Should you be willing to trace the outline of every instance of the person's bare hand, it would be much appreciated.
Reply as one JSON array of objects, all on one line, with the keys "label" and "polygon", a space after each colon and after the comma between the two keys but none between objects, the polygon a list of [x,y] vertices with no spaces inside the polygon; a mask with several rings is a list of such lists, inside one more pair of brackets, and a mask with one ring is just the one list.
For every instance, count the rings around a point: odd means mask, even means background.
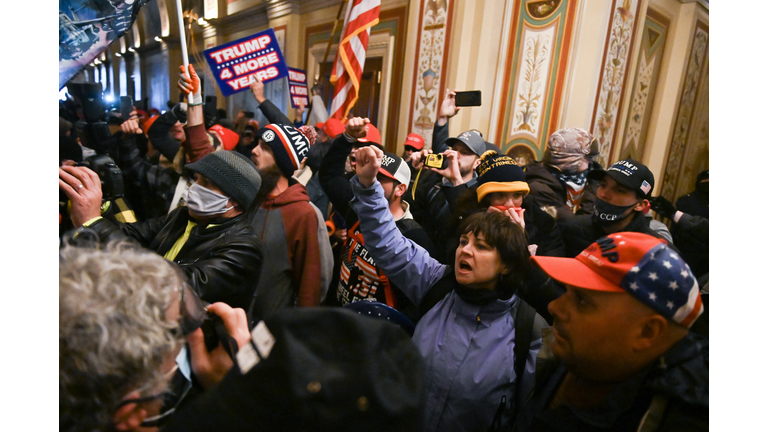
[{"label": "person's bare hand", "polygon": [[297,117],[301,117],[305,111],[305,105],[303,100],[300,100],[299,102],[299,106],[296,110]]},{"label": "person's bare hand", "polygon": [[442,169],[427,167],[426,168],[446,178],[455,186],[457,186],[464,183],[463,179],[460,173],[460,169],[458,163],[458,153],[454,150],[447,150],[441,154],[443,154],[444,159],[448,161],[446,168]]},{"label": "person's bare hand", "polygon": [[448,118],[455,116],[460,110],[460,108],[457,108],[455,104],[455,98],[456,92],[446,88],[446,94],[444,100],[442,101],[438,115],[438,125],[442,126],[447,122]]},{"label": "person's bare hand", "polygon": [[356,163],[356,172],[359,181],[363,187],[368,188],[373,184],[379,171],[384,154],[380,149],[375,146],[367,146],[359,148],[355,153]]},{"label": "person's bare hand", "polygon": [[426,159],[427,155],[432,153],[432,149],[423,149],[417,152],[413,152],[410,156],[408,162],[416,169],[420,169],[423,165],[423,161]]},{"label": "person's bare hand", "polygon": [[67,166],[63,166],[59,168],[59,187],[67,196],[72,204],[70,218],[75,228],[81,227],[84,223],[101,215],[101,208],[102,196],[101,183],[98,175],[87,167]]},{"label": "person's bare hand", "polygon": [[[186,338],[190,349],[192,369],[198,381],[206,390],[218,383],[229,371],[233,366],[233,362],[221,344],[211,352],[207,351],[202,329],[197,329]],[[250,334],[246,315],[244,310],[240,308],[233,308],[221,301],[208,306],[207,310],[219,316],[222,320],[227,332],[237,343],[239,349],[250,341]]]},{"label": "person's bare hand", "polygon": [[264,85],[262,81],[257,77],[255,75],[251,75],[250,88],[255,98],[261,105],[266,99],[264,95]]},{"label": "person's bare hand", "polygon": [[499,212],[503,213],[509,217],[514,222],[520,225],[524,231],[525,227],[524,215],[525,209],[521,208],[515,208],[511,207],[502,210],[497,207],[493,206],[489,206],[487,211],[490,213],[493,212]]},{"label": "person's bare hand", "polygon": [[350,136],[356,139],[362,138],[366,136],[367,132],[367,125],[370,124],[370,120],[367,118],[355,117],[350,119],[349,119],[346,125],[346,133]]},{"label": "person's bare hand", "polygon": [[139,125],[137,118],[131,117],[121,124],[120,127],[123,134],[128,136],[138,134],[142,134],[143,132]]},{"label": "person's bare hand", "polygon": [[347,239],[347,229],[337,229],[332,236],[342,243],[345,243]]}]

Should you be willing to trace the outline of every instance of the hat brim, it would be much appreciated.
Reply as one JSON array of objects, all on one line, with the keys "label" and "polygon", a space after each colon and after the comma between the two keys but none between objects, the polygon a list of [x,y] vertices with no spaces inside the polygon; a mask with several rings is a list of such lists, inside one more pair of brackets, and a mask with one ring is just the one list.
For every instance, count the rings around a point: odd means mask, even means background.
[{"label": "hat brim", "polygon": [[512,182],[487,182],[477,187],[478,202],[482,200],[488,194],[496,192],[525,192],[526,196],[530,192],[530,188],[527,182],[519,181]]},{"label": "hat brim", "polygon": [[484,144],[483,142],[483,147],[481,151],[478,153],[476,149],[475,149],[468,143],[458,138],[452,137],[454,138],[450,138],[445,141],[445,145],[451,146],[452,143],[460,143],[464,145],[468,148],[475,154],[480,157],[486,150],[485,142]]},{"label": "hat brim", "polygon": [[614,284],[596,273],[584,263],[575,258],[570,258],[539,256],[534,256],[530,259],[552,278],[562,283],[584,289],[607,292],[626,292],[623,288]]},{"label": "hat brim", "polygon": [[587,176],[587,180],[595,180],[599,181],[603,179],[607,175],[609,176],[620,185],[635,192],[644,197],[648,196],[643,191],[637,188],[632,184],[629,181],[625,176],[615,171],[609,171],[602,170],[598,171],[591,171]]},{"label": "hat brim", "polygon": [[398,179],[392,174],[387,171],[383,168],[379,168],[379,173],[387,177],[400,183],[400,180]]}]

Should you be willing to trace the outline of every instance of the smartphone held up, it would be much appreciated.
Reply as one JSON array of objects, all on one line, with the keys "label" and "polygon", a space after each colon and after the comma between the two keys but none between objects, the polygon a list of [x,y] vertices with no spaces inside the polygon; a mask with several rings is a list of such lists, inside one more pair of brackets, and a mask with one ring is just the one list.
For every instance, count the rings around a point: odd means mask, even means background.
[{"label": "smartphone held up", "polygon": [[482,101],[481,90],[474,90],[472,91],[467,91],[455,92],[455,107],[464,107],[481,106]]}]

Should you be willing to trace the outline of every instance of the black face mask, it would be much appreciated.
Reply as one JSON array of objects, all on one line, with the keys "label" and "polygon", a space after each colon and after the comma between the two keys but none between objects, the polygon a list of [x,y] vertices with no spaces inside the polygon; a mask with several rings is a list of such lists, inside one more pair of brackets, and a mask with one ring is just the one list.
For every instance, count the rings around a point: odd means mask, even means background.
[{"label": "black face mask", "polygon": [[593,220],[602,226],[614,224],[626,218],[632,214],[632,212],[624,214],[630,209],[635,206],[638,202],[625,206],[617,206],[609,203],[598,198],[596,198],[594,206],[594,212],[592,216]]}]

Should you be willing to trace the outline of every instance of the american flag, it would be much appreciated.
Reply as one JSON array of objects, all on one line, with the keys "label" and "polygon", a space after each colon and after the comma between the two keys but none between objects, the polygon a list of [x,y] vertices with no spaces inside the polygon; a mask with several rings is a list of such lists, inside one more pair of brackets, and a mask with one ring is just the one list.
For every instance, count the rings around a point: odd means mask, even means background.
[{"label": "american flag", "polygon": [[364,66],[368,42],[370,34],[370,28],[379,23],[380,0],[349,0],[347,7],[341,40],[337,53],[331,77],[331,83],[335,85],[334,94],[330,110],[331,117],[343,121],[357,100],[361,77]]},{"label": "american flag", "polygon": [[[702,301],[699,292],[698,284],[688,265],[673,251],[664,244],[660,243],[647,252],[629,271],[623,278],[621,283],[622,287],[648,306],[685,327],[689,327],[703,311]],[[623,235],[615,235],[616,240],[621,241]]]}]

